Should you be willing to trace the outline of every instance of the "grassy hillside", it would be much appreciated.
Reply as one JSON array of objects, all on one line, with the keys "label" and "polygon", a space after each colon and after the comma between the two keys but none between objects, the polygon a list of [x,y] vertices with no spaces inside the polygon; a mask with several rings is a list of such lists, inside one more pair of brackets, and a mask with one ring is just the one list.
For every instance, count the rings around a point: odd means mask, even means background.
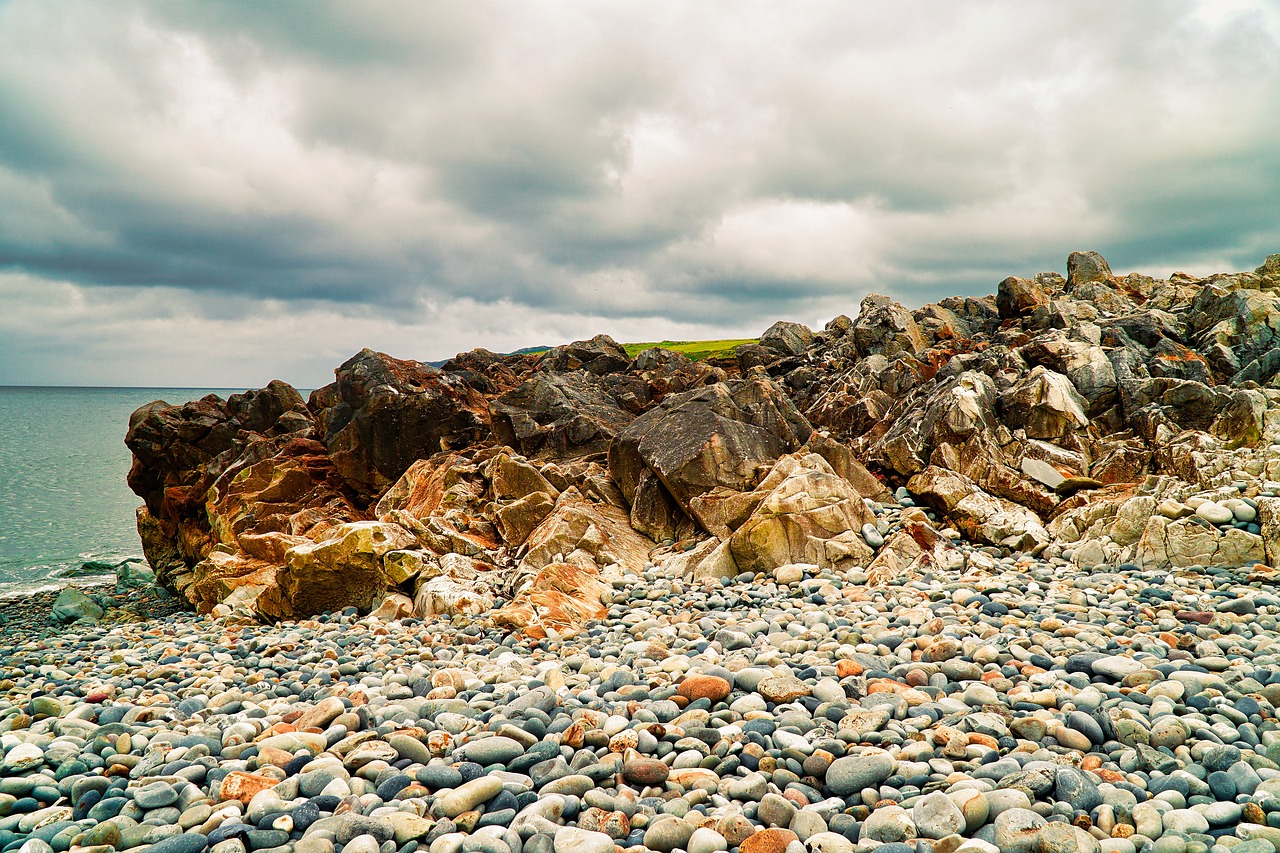
[{"label": "grassy hillside", "polygon": [[627,354],[633,357],[644,350],[655,346],[681,353],[696,361],[712,358],[720,358],[733,357],[739,346],[756,343],[759,339],[735,339],[733,340],[684,341],[671,341],[632,343],[622,344]]}]

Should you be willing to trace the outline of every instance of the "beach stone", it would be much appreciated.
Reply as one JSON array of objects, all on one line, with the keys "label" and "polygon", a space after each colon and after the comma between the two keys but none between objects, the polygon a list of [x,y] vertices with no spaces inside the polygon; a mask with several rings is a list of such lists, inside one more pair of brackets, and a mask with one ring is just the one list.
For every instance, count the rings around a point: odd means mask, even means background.
[{"label": "beach stone", "polygon": [[798,838],[795,833],[787,829],[773,828],[761,830],[744,839],[739,845],[739,853],[785,853],[793,842],[798,842]]},{"label": "beach stone", "polygon": [[140,808],[150,810],[172,805],[178,801],[178,792],[171,786],[162,782],[157,782],[134,790],[134,800]]},{"label": "beach stone", "polygon": [[52,609],[54,617],[63,622],[87,621],[96,622],[102,618],[105,612],[101,606],[86,594],[72,587],[67,587],[61,591],[55,601]]},{"label": "beach stone", "polygon": [[495,797],[503,788],[502,779],[491,776],[484,776],[467,782],[438,798],[435,807],[443,817],[454,818]]},{"label": "beach stone", "polygon": [[684,679],[677,688],[677,694],[691,701],[705,698],[717,703],[730,695],[731,687],[727,680],[718,676],[695,674]]},{"label": "beach stone", "polygon": [[874,809],[863,823],[862,835],[871,840],[885,843],[902,842],[917,835],[917,828],[912,819],[911,813],[899,806],[891,805]]},{"label": "beach stone", "polygon": [[686,845],[687,853],[724,853],[728,848],[728,841],[717,832],[709,828],[701,827],[693,831]]},{"label": "beach stone", "polygon": [[672,817],[655,821],[646,830],[643,837],[644,847],[663,853],[667,853],[678,848],[685,850],[694,830],[693,825],[681,819]]},{"label": "beach stone", "polygon": [[993,842],[1002,853],[1037,853],[1037,837],[1040,829],[1047,825],[1045,819],[1027,808],[1012,808],[997,815],[994,822]]},{"label": "beach stone", "polygon": [[1163,825],[1165,832],[1175,832],[1187,834],[1208,832],[1210,826],[1208,821],[1201,813],[1191,809],[1173,809],[1163,813]]},{"label": "beach stone", "polygon": [[554,853],[613,853],[615,844],[613,839],[604,833],[588,831],[575,827],[561,827],[556,832],[554,838]]},{"label": "beach stone", "polygon": [[1089,774],[1074,767],[1059,767],[1054,773],[1054,797],[1057,801],[1069,803],[1076,809],[1091,811],[1101,805],[1104,800],[1103,795]]},{"label": "beach stone", "polygon": [[[854,853],[854,844],[850,839],[841,834],[829,831],[821,832],[809,837],[805,842],[808,848],[815,853]],[[694,853],[691,849],[688,853]]]},{"label": "beach stone", "polygon": [[923,797],[912,807],[911,817],[915,827],[921,837],[935,839],[941,839],[951,835],[960,833],[966,829],[967,822],[964,814],[948,795],[938,790]]},{"label": "beach stone", "polygon": [[1196,508],[1195,515],[1215,525],[1224,524],[1233,520],[1234,516],[1230,509],[1212,501],[1206,501]]},{"label": "beach stone", "polygon": [[828,767],[825,779],[826,787],[836,796],[846,796],[870,787],[878,786],[892,774],[896,762],[889,753],[878,749],[868,749],[863,754],[846,756],[837,759]]},{"label": "beach stone", "polygon": [[494,764],[505,764],[525,753],[525,747],[517,741],[507,737],[499,736],[492,736],[473,741],[467,744],[465,748],[465,755],[467,759],[483,766]]},{"label": "beach stone", "polygon": [[654,786],[663,784],[668,778],[670,769],[662,760],[639,757],[624,761],[622,768],[622,775],[628,782],[645,786]]},{"label": "beach stone", "polygon": [[810,688],[806,683],[793,676],[774,676],[762,680],[756,688],[757,692],[767,700],[776,704],[783,704],[810,695]]},{"label": "beach stone", "polygon": [[23,773],[44,764],[45,760],[44,751],[37,745],[30,743],[19,743],[11,748],[5,755],[3,763],[0,767],[7,773]]},{"label": "beach stone", "polygon": [[147,853],[200,853],[207,848],[207,836],[199,833],[185,833],[160,840],[150,846]]}]

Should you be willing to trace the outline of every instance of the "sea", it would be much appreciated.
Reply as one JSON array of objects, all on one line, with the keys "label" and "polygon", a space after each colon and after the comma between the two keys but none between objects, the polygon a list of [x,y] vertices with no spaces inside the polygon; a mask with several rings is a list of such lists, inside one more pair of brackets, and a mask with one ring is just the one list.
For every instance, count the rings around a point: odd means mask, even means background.
[{"label": "sea", "polygon": [[214,393],[224,398],[240,389],[64,387],[28,387],[0,386],[0,598],[52,588],[71,582],[104,579],[101,573],[81,571],[84,564],[91,561],[116,563],[128,557],[141,557],[141,546],[135,526],[135,509],[143,503],[126,485],[132,456],[124,444],[130,414],[155,399],[178,405]]}]

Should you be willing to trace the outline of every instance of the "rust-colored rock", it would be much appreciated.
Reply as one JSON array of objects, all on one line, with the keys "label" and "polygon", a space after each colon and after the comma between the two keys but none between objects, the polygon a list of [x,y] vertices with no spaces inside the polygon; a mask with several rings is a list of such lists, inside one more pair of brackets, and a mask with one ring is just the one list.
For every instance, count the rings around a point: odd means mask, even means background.
[{"label": "rust-colored rock", "polygon": [[715,702],[725,699],[731,693],[731,684],[722,677],[699,674],[693,674],[684,679],[677,688],[677,693],[691,701],[705,698]]},{"label": "rust-colored rock", "polygon": [[739,846],[740,853],[785,853],[787,846],[793,841],[798,841],[797,834],[787,829],[774,828],[761,830],[742,840]]},{"label": "rust-colored rock", "polygon": [[274,787],[280,780],[267,776],[239,771],[232,771],[223,778],[219,788],[219,800],[224,801],[235,800],[247,806],[253,796],[262,791]]}]

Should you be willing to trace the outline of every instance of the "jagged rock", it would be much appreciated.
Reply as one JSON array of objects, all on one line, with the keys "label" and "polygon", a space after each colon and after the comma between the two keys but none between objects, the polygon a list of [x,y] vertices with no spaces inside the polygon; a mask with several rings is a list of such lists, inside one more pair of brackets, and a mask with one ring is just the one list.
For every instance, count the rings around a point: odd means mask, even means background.
[{"label": "jagged rock", "polygon": [[1034,281],[1015,277],[1008,277],[999,283],[996,302],[1001,319],[1012,319],[1030,315],[1037,309],[1047,308],[1050,302],[1050,297],[1047,291]]},{"label": "jagged rock", "polygon": [[497,507],[494,512],[494,519],[506,545],[513,548],[522,545],[533,531],[553,511],[555,504],[552,495],[546,492],[534,492],[524,497]]},{"label": "jagged rock", "polygon": [[813,339],[813,332],[806,326],[799,323],[783,321],[778,321],[771,326],[761,335],[759,342],[761,346],[775,351],[785,356],[800,356]]},{"label": "jagged rock", "polygon": [[1100,254],[1090,251],[1077,251],[1071,253],[1067,260],[1067,280],[1069,285],[1073,287],[1092,282],[1108,282],[1112,277],[1112,272],[1107,262]]},{"label": "jagged rock", "polygon": [[1261,383],[1267,382],[1280,373],[1280,293],[1245,289],[1229,291],[1211,284],[1205,286],[1196,297],[1185,316],[1187,328],[1196,350],[1204,355],[1220,379],[1235,384],[1250,380]]},{"label": "jagged rock", "polygon": [[561,493],[551,514],[531,533],[526,542],[527,550],[517,569],[514,584],[517,588],[524,583],[523,579],[558,561],[577,561],[602,567],[614,565],[634,571],[642,571],[654,543],[631,528],[627,514],[614,505],[589,501],[575,488],[570,488]]},{"label": "jagged rock", "polygon": [[1103,347],[1084,342],[1070,340],[1056,330],[1032,340],[1028,345],[1018,350],[1030,365],[1042,365],[1060,374],[1065,375],[1079,395],[1085,400],[1087,413],[1096,415],[1118,402],[1118,384],[1114,368]]},{"label": "jagged rock", "polygon": [[745,376],[752,373],[754,368],[766,368],[785,357],[781,350],[757,344],[745,344],[738,347],[735,353],[735,357],[741,374]]},{"label": "jagged rock", "polygon": [[691,499],[719,486],[745,491],[755,485],[760,470],[783,454],[798,449],[808,438],[812,428],[780,389],[769,380],[732,380],[670,397],[629,425],[617,438],[609,449],[609,472],[629,502],[634,504],[645,471],[652,471],[681,510],[689,514]]},{"label": "jagged rock", "polygon": [[1017,504],[986,493],[965,476],[931,466],[910,479],[908,487],[912,494],[936,509],[947,514],[961,531],[971,538],[1017,550],[1029,550],[1041,545],[1047,545],[1050,539],[1038,516]]},{"label": "jagged rock", "polygon": [[335,370],[336,382],[313,392],[308,405],[316,414],[317,428],[337,471],[370,504],[404,473],[413,462],[443,450],[465,448],[489,435],[485,398],[458,377],[419,362],[395,359],[366,348]]},{"label": "jagged rock", "polygon": [[903,476],[910,476],[924,469],[935,447],[948,444],[960,445],[973,439],[992,436],[997,428],[995,384],[990,377],[975,371],[965,371],[938,384],[927,396],[918,396],[869,450],[867,456],[882,466]]},{"label": "jagged rock", "polygon": [[561,637],[572,635],[585,621],[602,618],[609,610],[602,600],[609,588],[601,579],[599,570],[593,565],[554,563],[545,567],[527,579],[518,589],[512,602],[492,613],[493,624],[511,630],[519,630],[535,638],[546,637],[552,632]]},{"label": "jagged rock", "polygon": [[904,354],[913,356],[921,354],[927,346],[925,335],[908,310],[900,304],[884,296],[873,294],[862,299],[859,315],[853,326],[852,333],[857,351],[863,356],[881,354],[889,358]]},{"label": "jagged rock", "polygon": [[336,611],[352,605],[366,612],[379,602],[390,584],[382,571],[382,558],[389,552],[403,549],[416,545],[416,539],[410,532],[397,525],[374,521],[366,521],[339,525],[328,539],[294,546],[285,553],[285,567],[276,574],[275,585],[265,588],[257,597],[257,610],[267,618],[283,619]]},{"label": "jagged rock", "polygon": [[606,334],[600,334],[588,340],[574,342],[566,345],[555,347],[546,352],[539,364],[539,370],[565,373],[581,369],[589,373],[601,376],[626,370],[631,361],[623,347]]},{"label": "jagged rock", "polygon": [[1024,429],[1028,437],[1052,441],[1061,439],[1088,426],[1089,420],[1085,412],[1085,402],[1067,377],[1038,365],[1023,379],[1000,397],[999,404],[1003,421],[1011,427]]},{"label": "jagged rock", "polygon": [[841,562],[851,561],[863,565],[871,559],[872,551],[851,536],[844,536],[845,546],[832,553],[828,548],[827,542],[849,532],[859,537],[862,525],[874,521],[874,517],[860,496],[845,479],[836,475],[826,460],[816,454],[783,456],[753,492],[760,500],[749,517],[730,536],[730,554],[740,571],[769,572],[781,565],[804,563],[825,567]]},{"label": "jagged rock", "polygon": [[1224,531],[1191,519],[1173,520],[1154,514],[1148,521],[1135,553],[1134,562],[1145,568],[1179,568],[1193,565],[1212,566],[1242,566],[1250,561],[1263,562],[1267,559],[1263,537],[1233,527]]},{"label": "jagged rock", "polygon": [[417,586],[412,604],[413,615],[423,618],[434,616],[479,616],[492,610],[496,602],[492,577],[493,567],[462,555],[451,553],[442,556],[438,561],[426,564],[423,572],[418,575]]},{"label": "jagged rock", "polygon": [[1262,439],[1265,429],[1265,419],[1268,403],[1265,393],[1255,390],[1238,390],[1231,394],[1219,411],[1209,430],[1214,435],[1234,447],[1245,446],[1256,446]]},{"label": "jagged rock", "polygon": [[606,449],[614,436],[632,422],[635,413],[623,409],[600,377],[582,370],[566,373],[540,373],[490,404],[493,433],[499,442],[514,448],[528,456],[596,453]]},{"label": "jagged rock", "polygon": [[909,510],[902,515],[901,529],[889,536],[867,569],[869,584],[881,585],[893,579],[916,576],[931,569],[958,570],[964,566],[964,554],[930,525],[926,516],[918,510]]}]

